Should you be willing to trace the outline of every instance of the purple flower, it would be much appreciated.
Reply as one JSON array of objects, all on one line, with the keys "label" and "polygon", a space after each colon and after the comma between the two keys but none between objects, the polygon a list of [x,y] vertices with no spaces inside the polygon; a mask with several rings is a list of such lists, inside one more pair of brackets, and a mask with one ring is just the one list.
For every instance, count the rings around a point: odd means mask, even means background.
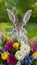
[{"label": "purple flower", "polygon": [[12,41],[10,41],[5,44],[5,49],[10,52],[13,50],[13,46],[12,46],[14,42]]},{"label": "purple flower", "polygon": [[37,43],[37,41],[34,42]]},{"label": "purple flower", "polygon": [[31,47],[31,51],[34,52],[36,52],[37,50],[37,43],[33,44],[33,46]]},{"label": "purple flower", "polygon": [[7,61],[8,65],[16,65],[17,60],[16,59],[14,55],[12,54],[11,53],[7,59]]}]

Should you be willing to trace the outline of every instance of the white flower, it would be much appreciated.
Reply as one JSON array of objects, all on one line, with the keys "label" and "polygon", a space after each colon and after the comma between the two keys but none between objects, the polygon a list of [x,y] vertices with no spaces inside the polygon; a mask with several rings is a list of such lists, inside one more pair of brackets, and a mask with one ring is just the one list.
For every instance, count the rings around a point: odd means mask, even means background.
[{"label": "white flower", "polygon": [[21,41],[21,45],[25,44],[24,43],[24,41]]},{"label": "white flower", "polygon": [[23,44],[22,46],[21,44],[20,50],[27,54],[31,53],[30,52],[30,46],[27,44]]},{"label": "white flower", "polygon": [[16,52],[15,56],[17,60],[23,60],[24,59],[26,54],[24,53],[22,53],[24,52],[20,50]]},{"label": "white flower", "polygon": [[21,65],[21,62],[19,61],[15,64],[17,65]]}]

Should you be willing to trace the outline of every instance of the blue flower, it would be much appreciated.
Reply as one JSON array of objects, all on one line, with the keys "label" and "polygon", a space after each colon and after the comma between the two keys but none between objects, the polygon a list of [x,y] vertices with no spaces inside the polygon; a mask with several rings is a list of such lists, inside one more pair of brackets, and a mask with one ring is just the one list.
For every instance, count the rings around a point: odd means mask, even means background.
[{"label": "blue flower", "polygon": [[32,56],[26,55],[26,56],[21,62],[22,64],[26,64],[27,65],[32,64],[32,63],[34,59],[34,57]]},{"label": "blue flower", "polygon": [[3,51],[5,51],[7,50],[3,47],[1,47],[0,51],[0,55]]},{"label": "blue flower", "polygon": [[37,39],[36,41],[33,43],[37,43]]},{"label": "blue flower", "polygon": [[2,51],[6,51],[5,47],[2,47]]}]

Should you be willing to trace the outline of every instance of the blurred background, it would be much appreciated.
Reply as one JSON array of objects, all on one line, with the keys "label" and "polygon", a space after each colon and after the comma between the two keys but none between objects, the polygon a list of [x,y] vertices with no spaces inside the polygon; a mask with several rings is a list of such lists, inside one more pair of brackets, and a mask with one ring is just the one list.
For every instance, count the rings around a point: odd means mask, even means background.
[{"label": "blurred background", "polygon": [[7,8],[13,11],[14,13],[15,11],[15,13],[18,17],[19,21],[20,19],[27,10],[32,9],[32,15],[30,19],[26,25],[27,26],[23,26],[27,29],[28,35],[29,40],[30,38],[35,37],[37,36],[37,0],[0,0],[0,32],[1,32],[6,35],[9,36],[10,36],[10,31],[12,31],[13,27],[13,23],[11,22],[9,18],[6,10]]}]

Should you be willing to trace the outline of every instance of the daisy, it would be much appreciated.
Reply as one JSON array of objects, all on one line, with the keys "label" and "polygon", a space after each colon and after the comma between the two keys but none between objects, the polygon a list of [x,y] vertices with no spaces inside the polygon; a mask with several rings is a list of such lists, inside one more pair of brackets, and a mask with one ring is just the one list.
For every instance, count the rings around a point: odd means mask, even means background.
[{"label": "daisy", "polygon": [[23,44],[22,46],[21,44],[20,50],[27,54],[31,53],[30,52],[30,46],[27,44]]}]

